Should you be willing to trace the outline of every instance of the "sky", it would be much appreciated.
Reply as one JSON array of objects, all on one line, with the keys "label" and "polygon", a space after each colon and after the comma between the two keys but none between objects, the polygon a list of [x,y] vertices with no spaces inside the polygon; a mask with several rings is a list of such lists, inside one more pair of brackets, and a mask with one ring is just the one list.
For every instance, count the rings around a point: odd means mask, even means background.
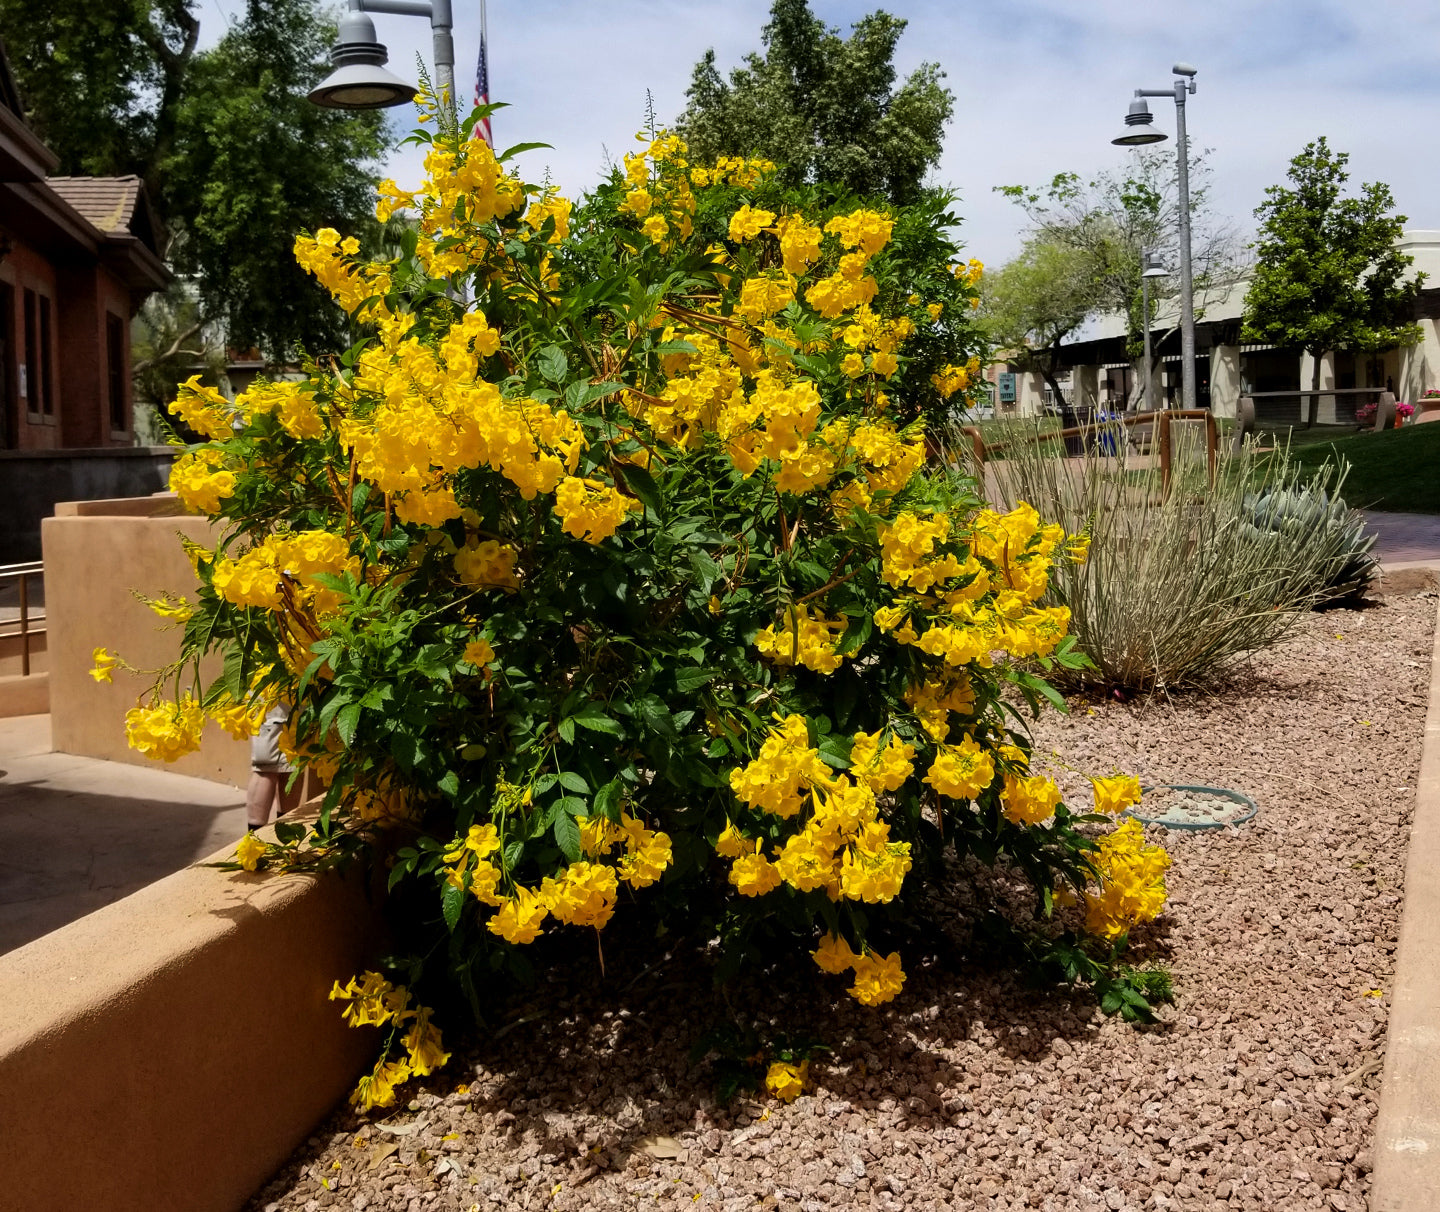
[{"label": "sky", "polygon": [[[934,181],[958,189],[961,236],[970,255],[998,265],[1020,250],[1025,217],[994,190],[997,185],[1043,183],[1060,170],[1088,174],[1124,167],[1128,151],[1112,145],[1134,88],[1169,88],[1172,63],[1183,59],[1199,69],[1187,112],[1192,145],[1211,149],[1213,209],[1248,235],[1266,186],[1282,181],[1290,158],[1320,134],[1350,156],[1351,186],[1376,179],[1389,183],[1408,227],[1440,229],[1440,176],[1428,157],[1440,115],[1440,7],[1430,0],[885,0],[811,0],[812,12],[844,33],[865,12],[881,7],[909,21],[895,56],[901,78],[927,59],[939,63],[956,100]],[[525,153],[519,162],[528,181],[549,175],[565,192],[578,195],[597,181],[607,162],[634,148],[649,92],[662,123],[681,112],[693,64],[712,46],[724,72],[758,47],[770,0],[488,0],[490,98],[510,105],[494,117],[495,143],[546,142],[552,148]],[[430,29],[422,18],[375,14],[378,38],[389,47],[391,70],[413,79],[416,52],[430,59]],[[479,35],[480,0],[453,0],[458,88],[463,102],[471,97]],[[203,44],[216,40],[244,0],[199,0]],[[385,170],[404,187],[419,182],[419,156],[412,148],[393,154]],[[1156,127],[1174,137],[1174,104],[1163,97],[1150,101]],[[409,110],[395,110],[397,133],[409,129]]]}]

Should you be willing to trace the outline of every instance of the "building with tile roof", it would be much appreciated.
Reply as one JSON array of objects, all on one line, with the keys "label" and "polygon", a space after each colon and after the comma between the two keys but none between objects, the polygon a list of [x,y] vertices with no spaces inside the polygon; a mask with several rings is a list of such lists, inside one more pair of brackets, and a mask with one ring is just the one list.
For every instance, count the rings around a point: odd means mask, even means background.
[{"label": "building with tile roof", "polygon": [[164,287],[170,276],[161,258],[162,233],[138,177],[98,178],[53,176],[59,162],[29,128],[12,72],[0,46],[0,450],[92,449],[134,446],[130,366],[130,322],[146,297]]}]

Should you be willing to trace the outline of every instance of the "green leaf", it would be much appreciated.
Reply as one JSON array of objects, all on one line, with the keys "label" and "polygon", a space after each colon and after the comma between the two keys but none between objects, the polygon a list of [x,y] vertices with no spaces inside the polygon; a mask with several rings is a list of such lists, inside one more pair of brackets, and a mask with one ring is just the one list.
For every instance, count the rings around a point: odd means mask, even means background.
[{"label": "green leaf", "polygon": [[584,778],[576,773],[567,771],[559,773],[558,780],[561,786],[582,795],[588,795],[590,791],[589,785]]},{"label": "green leaf", "polygon": [[556,816],[553,831],[557,844],[570,862],[578,862],[581,857],[579,825],[574,817],[567,812]]},{"label": "green leaf", "polygon": [[447,881],[442,887],[441,899],[444,918],[448,930],[453,933],[459,923],[464,902],[465,892]]},{"label": "green leaf", "polygon": [[591,701],[579,709],[571,718],[573,722],[588,730],[618,737],[625,736],[625,729],[621,724],[603,710],[599,703]]},{"label": "green leaf", "polygon": [[521,142],[508,148],[495,158],[502,163],[517,155],[530,150],[551,149],[552,145],[541,142]]},{"label": "green leaf", "polygon": [[305,836],[306,826],[298,823],[282,821],[277,821],[274,827],[278,841],[283,845],[292,845],[299,842]]},{"label": "green leaf", "polygon": [[620,805],[623,797],[623,787],[618,779],[613,779],[598,790],[594,798],[592,815],[601,816],[618,821]]},{"label": "green leaf", "polygon": [[352,702],[345,705],[338,713],[335,720],[335,726],[341,742],[347,746],[351,745],[357,731],[362,708],[361,704],[357,702]]},{"label": "green leaf", "polygon": [[559,383],[564,380],[568,373],[568,361],[563,350],[558,345],[550,345],[543,348],[537,356],[537,365],[542,376],[552,383]]},{"label": "green leaf", "polygon": [[716,670],[705,668],[681,668],[675,675],[675,684],[678,692],[684,694],[692,693],[709,684],[718,675]]},{"label": "green leaf", "polygon": [[847,769],[851,766],[850,753],[853,743],[851,739],[840,734],[832,733],[819,737],[817,748],[820,758],[833,768]]},{"label": "green leaf", "polygon": [[637,465],[627,465],[623,471],[624,479],[637,498],[658,516],[662,513],[663,500],[658,486],[649,471]]}]

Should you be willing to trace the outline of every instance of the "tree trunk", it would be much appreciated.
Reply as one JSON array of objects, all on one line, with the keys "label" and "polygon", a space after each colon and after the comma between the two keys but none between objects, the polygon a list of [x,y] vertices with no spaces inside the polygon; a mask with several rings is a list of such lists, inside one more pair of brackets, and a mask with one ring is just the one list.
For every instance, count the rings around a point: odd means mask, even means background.
[{"label": "tree trunk", "polygon": [[1312,392],[1309,398],[1308,421],[1306,428],[1312,428],[1318,423],[1319,397],[1318,392],[1320,385],[1322,361],[1322,354],[1315,352],[1312,356],[1312,379],[1310,384]]},{"label": "tree trunk", "polygon": [[1069,405],[1058,383],[1055,372],[1058,360],[1059,351],[1057,345],[1052,345],[1047,351],[1048,359],[1040,368],[1042,376],[1055,395],[1056,401],[1061,410],[1063,415],[1069,412]]}]

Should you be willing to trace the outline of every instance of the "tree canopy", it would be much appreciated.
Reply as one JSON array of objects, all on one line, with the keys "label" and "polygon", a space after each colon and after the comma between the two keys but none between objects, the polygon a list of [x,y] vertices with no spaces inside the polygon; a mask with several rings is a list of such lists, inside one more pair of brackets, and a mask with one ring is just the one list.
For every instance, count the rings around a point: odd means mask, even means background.
[{"label": "tree canopy", "polygon": [[[1287,185],[1270,186],[1255,213],[1260,220],[1257,261],[1245,303],[1244,338],[1285,346],[1300,346],[1316,357],[1312,389],[1319,387],[1319,356],[1337,349],[1370,350],[1415,342],[1421,333],[1414,321],[1414,300],[1424,275],[1404,277],[1414,259],[1397,248],[1407,217],[1391,213],[1395,204],[1389,186],[1378,182],[1363,184],[1358,197],[1341,197],[1348,176],[1348,153],[1332,151],[1323,135],[1291,159]],[[1310,396],[1310,423],[1317,418],[1318,396]]]},{"label": "tree canopy", "polygon": [[[1165,306],[1179,297],[1178,186],[1174,154],[1153,149],[1136,152],[1123,171],[1102,172],[1088,181],[1071,172],[1058,174],[1044,187],[1006,186],[998,190],[1021,206],[1030,221],[1030,239],[1007,280],[1004,271],[994,277],[995,288],[1002,292],[986,310],[993,317],[1009,317],[1004,326],[1014,330],[1017,283],[1027,284],[1017,297],[1030,300],[1026,311],[1037,317],[1068,316],[1083,307],[1081,320],[1102,315],[1126,316],[1129,353],[1139,357],[1143,348],[1144,326],[1141,281],[1144,253],[1153,249],[1173,272],[1169,277],[1152,279],[1150,289],[1152,331],[1161,315],[1167,325],[1153,345],[1158,359],[1160,343],[1178,326],[1178,305]],[[1197,317],[1226,297],[1246,271],[1245,252],[1232,225],[1212,213],[1208,205],[1208,169],[1203,152],[1192,157],[1190,199],[1194,296]],[[1037,256],[1065,269],[1049,278],[1053,298],[1045,299],[1047,277],[1033,273]]]},{"label": "tree canopy", "polygon": [[676,124],[698,162],[733,156],[759,155],[782,166],[782,179],[789,185],[825,182],[862,195],[882,195],[901,205],[918,197],[925,173],[939,161],[945,124],[953,113],[953,95],[941,83],[945,75],[936,63],[922,63],[897,90],[894,51],[908,22],[878,10],[856,22],[848,39],[813,15],[806,0],[774,0],[769,21],[762,29],[763,54],[752,54],[724,80],[711,49],[694,69],[687,107]]},{"label": "tree canopy", "polygon": [[232,346],[259,346],[270,361],[287,361],[301,346],[316,352],[349,343],[325,294],[296,267],[291,248],[296,232],[341,224],[363,233],[373,194],[373,170],[384,147],[382,116],[320,110],[305,95],[328,70],[325,53],[335,29],[310,0],[249,0],[243,15],[210,50],[198,51],[200,16],[194,0],[135,0],[110,6],[61,0],[39,7],[25,0],[0,0],[0,27],[34,128],[61,160],[61,172],[85,175],[139,175],[170,233],[165,254],[174,269],[193,283],[202,319],[220,326]]},{"label": "tree canopy", "polygon": [[1082,325],[1096,308],[1096,286],[1092,260],[1082,251],[1058,239],[1037,235],[1029,238],[1020,255],[984,280],[980,318],[985,335],[1022,370],[1040,372],[1063,406],[1066,397],[1057,377],[1061,344]]}]

